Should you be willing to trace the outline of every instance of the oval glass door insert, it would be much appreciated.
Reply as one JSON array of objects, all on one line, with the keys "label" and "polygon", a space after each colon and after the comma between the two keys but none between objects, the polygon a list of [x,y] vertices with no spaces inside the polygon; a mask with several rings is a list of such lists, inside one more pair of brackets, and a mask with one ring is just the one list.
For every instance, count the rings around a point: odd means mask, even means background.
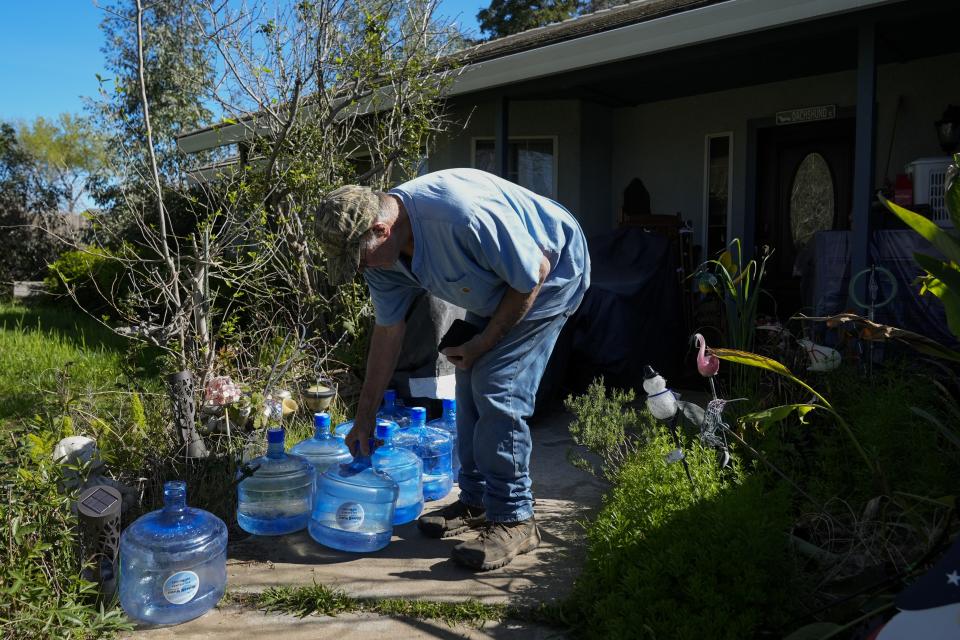
[{"label": "oval glass door insert", "polygon": [[806,246],[816,232],[833,229],[835,215],[835,195],[833,179],[830,169],[824,157],[819,152],[812,152],[803,159],[794,176],[791,188],[790,211],[790,221],[792,237],[796,251]]}]

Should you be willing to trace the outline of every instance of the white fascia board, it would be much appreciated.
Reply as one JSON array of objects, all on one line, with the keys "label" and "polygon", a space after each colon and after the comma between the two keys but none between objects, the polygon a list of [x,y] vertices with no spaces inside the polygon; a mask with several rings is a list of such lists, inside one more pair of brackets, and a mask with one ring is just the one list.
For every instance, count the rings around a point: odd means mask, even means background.
[{"label": "white fascia board", "polygon": [[546,46],[467,66],[451,87],[449,95],[458,95],[488,89],[584,68],[779,27],[902,1],[898,0],[729,0],[724,2]]}]

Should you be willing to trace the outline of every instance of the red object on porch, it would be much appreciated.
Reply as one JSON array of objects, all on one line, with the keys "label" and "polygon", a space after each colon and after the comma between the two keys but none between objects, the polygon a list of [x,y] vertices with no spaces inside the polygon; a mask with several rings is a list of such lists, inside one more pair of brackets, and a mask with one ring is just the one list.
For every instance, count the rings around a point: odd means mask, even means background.
[{"label": "red object on porch", "polygon": [[910,176],[906,174],[897,174],[895,181],[894,192],[894,202],[901,206],[908,207],[913,205],[913,185]]}]

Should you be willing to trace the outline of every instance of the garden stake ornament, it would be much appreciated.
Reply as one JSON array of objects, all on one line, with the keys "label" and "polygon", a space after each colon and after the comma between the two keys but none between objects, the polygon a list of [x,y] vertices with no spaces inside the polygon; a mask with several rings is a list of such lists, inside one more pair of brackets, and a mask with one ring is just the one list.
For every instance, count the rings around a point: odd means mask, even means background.
[{"label": "garden stake ornament", "polygon": [[730,429],[722,420],[722,412],[727,401],[718,398],[714,378],[718,373],[720,365],[720,359],[708,350],[706,341],[702,334],[697,333],[692,337],[698,349],[696,361],[699,374],[707,379],[710,387],[712,399],[708,404],[705,416],[700,426],[700,432],[699,436],[704,445],[714,448],[717,452],[718,463],[723,468],[727,467],[731,460],[725,434]]},{"label": "garden stake ornament", "polygon": [[676,448],[668,453],[666,460],[668,464],[681,462],[692,488],[696,489],[678,434],[677,425],[680,413],[677,398],[673,391],[666,387],[666,380],[648,365],[645,369],[645,375],[643,385],[644,390],[647,394],[646,404],[648,409],[655,418],[666,423],[669,429]]}]

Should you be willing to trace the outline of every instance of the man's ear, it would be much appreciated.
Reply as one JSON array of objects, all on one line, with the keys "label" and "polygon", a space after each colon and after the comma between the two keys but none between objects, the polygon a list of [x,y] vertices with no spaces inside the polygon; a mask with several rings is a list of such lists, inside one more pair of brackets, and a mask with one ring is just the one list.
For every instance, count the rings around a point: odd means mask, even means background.
[{"label": "man's ear", "polygon": [[389,237],[391,232],[390,226],[382,222],[376,222],[371,226],[371,230],[377,238],[385,239]]}]

